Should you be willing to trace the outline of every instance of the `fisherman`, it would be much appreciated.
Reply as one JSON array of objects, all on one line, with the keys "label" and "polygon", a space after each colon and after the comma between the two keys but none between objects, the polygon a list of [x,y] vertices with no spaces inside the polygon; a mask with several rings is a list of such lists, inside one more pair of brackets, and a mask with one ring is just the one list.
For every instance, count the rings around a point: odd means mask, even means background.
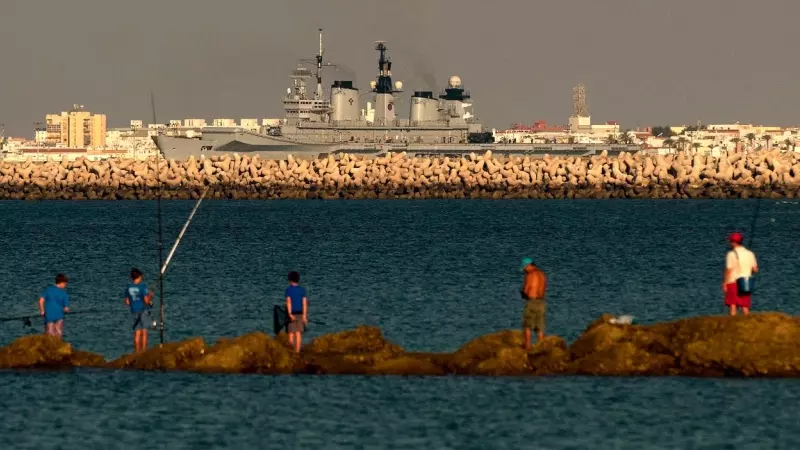
[{"label": "fisherman", "polygon": [[300,352],[302,341],[302,334],[308,322],[308,302],[305,288],[299,286],[300,276],[298,272],[293,271],[288,274],[288,280],[290,284],[286,289],[285,293],[286,299],[286,305],[289,322],[287,329],[290,343],[294,346],[296,352]]},{"label": "fisherman", "polygon": [[732,250],[727,252],[723,284],[722,289],[725,295],[725,304],[729,309],[730,316],[736,316],[737,312],[737,306],[741,308],[744,315],[748,315],[750,311],[752,292],[740,292],[739,286],[737,280],[744,278],[748,281],[759,270],[755,254],[743,246],[743,236],[740,232],[735,232],[730,234],[728,239]]},{"label": "fisherman", "polygon": [[39,305],[40,315],[44,317],[45,325],[45,334],[55,336],[61,339],[63,335],[63,323],[66,312],[69,312],[69,297],[66,291],[68,280],[64,274],[58,274],[55,278],[55,284],[47,287],[41,295],[39,299]]},{"label": "fisherman", "polygon": [[143,273],[138,269],[134,267],[131,271],[130,276],[132,283],[128,285],[125,291],[125,303],[129,306],[133,321],[134,341],[135,353],[143,352],[147,349],[148,331],[152,320],[150,317],[149,311],[152,306],[152,294],[143,282]]},{"label": "fisherman", "polygon": [[533,262],[532,258],[523,258],[521,265],[521,269],[524,273],[524,283],[521,292],[521,296],[526,302],[523,314],[523,321],[522,325],[524,333],[524,342],[523,346],[526,351],[530,348],[531,338],[532,337],[531,330],[536,331],[538,341],[544,340],[546,307],[545,295],[547,284],[547,280],[545,274]]}]

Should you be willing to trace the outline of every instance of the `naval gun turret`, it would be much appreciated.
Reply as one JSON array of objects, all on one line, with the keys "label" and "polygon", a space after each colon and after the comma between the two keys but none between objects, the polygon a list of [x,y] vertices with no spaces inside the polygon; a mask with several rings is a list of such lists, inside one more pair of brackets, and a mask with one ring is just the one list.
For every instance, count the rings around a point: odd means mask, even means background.
[{"label": "naval gun turret", "polygon": [[399,81],[393,84],[391,76],[391,61],[386,55],[387,48],[384,41],[376,41],[375,50],[379,51],[378,72],[378,78],[370,83],[372,90],[376,94],[375,103],[374,124],[384,126],[394,125],[396,120],[396,114],[394,100],[394,93],[402,92],[402,82]]}]

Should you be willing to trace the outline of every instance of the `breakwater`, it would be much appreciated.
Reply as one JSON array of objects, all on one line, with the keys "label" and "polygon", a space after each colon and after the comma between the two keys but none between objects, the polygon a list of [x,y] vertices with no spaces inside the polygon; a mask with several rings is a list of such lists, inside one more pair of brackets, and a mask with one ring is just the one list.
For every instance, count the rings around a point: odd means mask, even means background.
[{"label": "breakwater", "polygon": [[681,153],[655,156],[643,153],[581,157],[549,156],[540,159],[515,157],[500,160],[490,153],[466,157],[412,158],[402,153],[370,159],[351,155],[338,155],[314,160],[288,159],[280,162],[235,154],[180,161],[151,159],[146,161],[114,159],[94,162],[83,158],[72,161],[0,163],[0,199],[153,199],[161,186],[165,198],[183,199],[196,198],[207,188],[209,198],[251,199],[424,198],[520,198],[543,199],[566,198],[746,198],[759,196],[773,198],[796,198],[800,192],[800,153],[775,151],[723,154],[717,157]]},{"label": "breakwater", "polygon": [[351,330],[320,336],[304,346],[300,355],[291,350],[285,332],[274,338],[260,332],[220,340],[209,347],[201,337],[167,344],[108,362],[100,355],[73,349],[69,344],[50,336],[37,335],[23,337],[0,349],[0,369],[62,369],[76,367],[91,367],[119,370],[185,371],[211,373],[410,375],[425,376],[461,375],[506,376],[544,375],[655,376],[800,377],[800,319],[780,313],[767,313],[735,317],[699,317],[649,325],[616,324],[611,315],[605,315],[592,322],[575,342],[569,345],[559,336],[549,336],[526,352],[522,347],[522,332],[506,330],[475,338],[453,353],[424,353],[410,352],[385,339],[380,329],[364,326]]}]

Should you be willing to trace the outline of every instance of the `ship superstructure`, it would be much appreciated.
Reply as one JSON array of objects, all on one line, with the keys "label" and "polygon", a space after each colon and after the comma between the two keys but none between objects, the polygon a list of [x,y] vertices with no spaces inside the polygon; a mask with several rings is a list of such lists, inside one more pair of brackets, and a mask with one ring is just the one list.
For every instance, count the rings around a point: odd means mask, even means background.
[{"label": "ship superstructure", "polygon": [[[385,41],[376,41],[374,48],[378,53],[377,76],[370,84],[370,92],[362,96],[352,80],[334,80],[326,94],[323,82],[323,70],[334,65],[324,61],[323,33],[319,29],[319,50],[313,59],[302,60],[289,76],[290,85],[283,100],[284,117],[277,126],[263,126],[258,132],[236,127],[205,127],[193,138],[173,131],[155,137],[158,147],[166,157],[175,158],[226,153],[258,154],[265,158],[280,159],[289,154],[300,156],[315,156],[340,152],[377,155],[390,151],[404,151],[421,154],[460,154],[485,151],[487,144],[497,152],[520,154],[542,151],[532,146],[493,144],[493,133],[485,131],[470,110],[472,106],[470,93],[464,88],[460,76],[451,76],[445,89],[437,95],[430,91],[414,91],[410,98],[407,118],[398,117],[398,95],[403,92],[403,83],[392,79],[392,64]],[[374,109],[362,108],[360,99],[366,95],[373,95]],[[316,64],[313,72],[304,65],[309,62]],[[308,89],[313,80],[316,85],[313,93]]]}]

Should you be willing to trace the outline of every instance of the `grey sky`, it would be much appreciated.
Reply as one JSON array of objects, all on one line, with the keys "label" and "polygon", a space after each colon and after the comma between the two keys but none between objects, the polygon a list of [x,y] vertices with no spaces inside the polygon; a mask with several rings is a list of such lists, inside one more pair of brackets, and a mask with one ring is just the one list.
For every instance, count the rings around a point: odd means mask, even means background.
[{"label": "grey sky", "polygon": [[475,111],[485,125],[495,127],[539,119],[565,124],[571,111],[571,88],[580,81],[586,83],[593,121],[618,120],[627,128],[652,124],[738,121],[797,125],[800,26],[800,1],[794,0],[459,0],[139,0],[131,3],[114,0],[3,0],[0,4],[0,121],[11,135],[32,136],[33,122],[42,121],[45,113],[69,109],[74,102],[109,115],[109,126],[123,126],[136,117],[150,123],[149,89],[154,89],[159,121],[191,117],[281,117],[281,98],[288,84],[287,74],[300,58],[315,54],[317,28],[324,28],[328,61],[344,64],[341,74],[329,73],[326,84],[353,70],[363,91],[376,72],[374,40],[386,40],[393,63],[394,80],[404,80],[406,92],[427,87],[425,80],[435,77],[439,89],[450,75],[458,74],[473,95]]}]

